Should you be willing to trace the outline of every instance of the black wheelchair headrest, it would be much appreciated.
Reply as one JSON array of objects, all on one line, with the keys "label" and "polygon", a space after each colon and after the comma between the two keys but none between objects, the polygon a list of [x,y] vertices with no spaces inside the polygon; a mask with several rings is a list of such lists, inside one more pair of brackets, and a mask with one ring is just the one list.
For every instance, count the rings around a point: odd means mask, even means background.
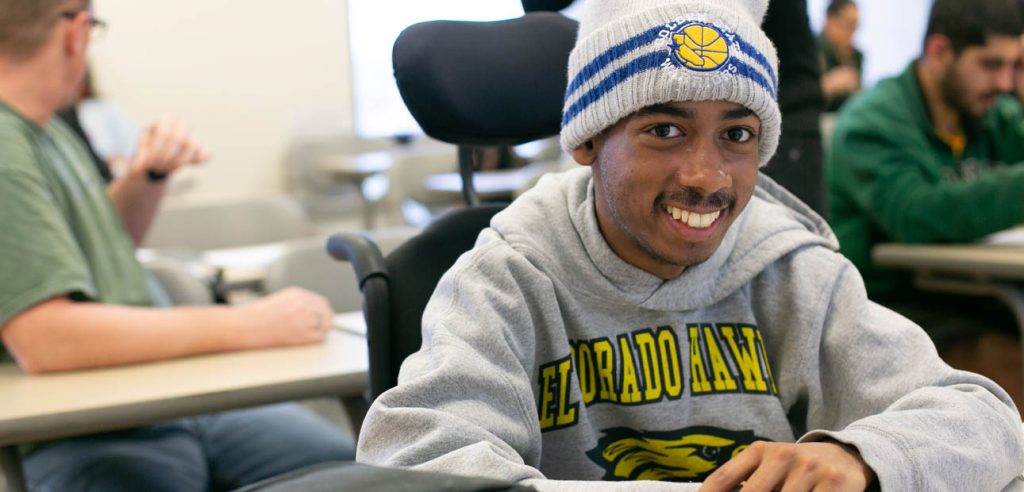
[{"label": "black wheelchair headrest", "polygon": [[525,12],[538,11],[557,11],[568,7],[574,0],[521,0]]},{"label": "black wheelchair headrest", "polygon": [[519,18],[494,22],[434,21],[416,24],[404,30],[396,40],[393,51],[393,64],[398,88],[408,109],[427,135],[439,140],[460,145],[498,146],[515,145],[556,135],[560,131],[561,112],[567,77],[568,56],[575,42],[577,23],[554,12],[531,12]]}]

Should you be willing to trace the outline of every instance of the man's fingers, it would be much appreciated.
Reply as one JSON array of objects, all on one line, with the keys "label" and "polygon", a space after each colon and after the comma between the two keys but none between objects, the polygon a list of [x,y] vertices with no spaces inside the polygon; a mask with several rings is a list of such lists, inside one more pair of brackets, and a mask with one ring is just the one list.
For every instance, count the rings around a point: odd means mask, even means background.
[{"label": "man's fingers", "polygon": [[762,459],[763,447],[760,442],[756,442],[720,467],[703,482],[700,492],[731,492],[748,478],[760,464]]},{"label": "man's fingers", "polygon": [[133,162],[139,173],[148,171],[166,175],[172,173],[180,167],[187,164],[201,163],[207,159],[209,154],[206,150],[191,133],[187,126],[182,122],[170,116],[163,116],[147,127],[140,140],[139,149]]},{"label": "man's fingers", "polygon": [[[811,470],[803,469],[798,465],[790,469],[788,476],[785,477],[785,482],[781,489],[782,492],[808,492],[812,490],[817,490],[816,485],[820,487],[815,474]],[[837,492],[837,489],[829,489],[835,492]]]},{"label": "man's fingers", "polygon": [[[743,490],[768,492],[778,490],[784,483],[788,488],[793,475],[791,465],[795,450],[791,447],[772,447],[767,444],[761,454],[761,458],[750,476],[746,478]],[[808,492],[813,483],[804,485],[800,488],[803,478],[794,481],[794,491]],[[788,492],[789,489],[782,488]]]},{"label": "man's fingers", "polygon": [[189,136],[187,143],[188,152],[183,161],[186,164],[199,164],[204,162],[209,158],[209,154],[205,147],[193,136]]}]

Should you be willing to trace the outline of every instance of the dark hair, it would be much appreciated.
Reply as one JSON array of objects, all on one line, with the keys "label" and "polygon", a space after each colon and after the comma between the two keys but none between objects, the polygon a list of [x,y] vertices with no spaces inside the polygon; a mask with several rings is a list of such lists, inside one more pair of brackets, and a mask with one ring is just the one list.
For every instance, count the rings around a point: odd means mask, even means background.
[{"label": "dark hair", "polygon": [[853,0],[831,0],[828,5],[826,9],[826,16],[834,16],[839,14],[846,6],[850,5],[857,6]]},{"label": "dark hair", "polygon": [[931,10],[925,37],[940,34],[950,39],[954,52],[959,53],[970,46],[980,46],[986,44],[988,36],[999,36],[1018,37],[1024,32],[1019,5],[1015,0],[935,0]]}]

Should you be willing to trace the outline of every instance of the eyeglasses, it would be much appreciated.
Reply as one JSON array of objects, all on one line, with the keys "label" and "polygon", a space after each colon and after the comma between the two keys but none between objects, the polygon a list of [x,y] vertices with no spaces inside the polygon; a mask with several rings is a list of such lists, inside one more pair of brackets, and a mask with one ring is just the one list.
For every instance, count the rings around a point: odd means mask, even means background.
[{"label": "eyeglasses", "polygon": [[[93,36],[98,38],[103,36],[106,30],[107,26],[106,22],[89,14],[88,22],[93,30],[94,31]],[[73,20],[83,11],[66,11],[60,13],[60,17],[69,20]]]}]

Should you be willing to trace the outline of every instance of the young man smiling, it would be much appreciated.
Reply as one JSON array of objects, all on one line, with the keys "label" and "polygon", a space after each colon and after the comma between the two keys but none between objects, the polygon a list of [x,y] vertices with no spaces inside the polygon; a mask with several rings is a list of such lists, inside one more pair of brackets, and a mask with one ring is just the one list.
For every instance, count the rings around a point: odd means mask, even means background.
[{"label": "young man smiling", "polygon": [[830,219],[841,244],[841,250],[862,272],[871,298],[909,317],[928,331],[943,357],[955,366],[991,377],[1008,390],[1019,406],[1024,399],[1022,393],[1020,344],[1015,321],[1006,307],[992,299],[937,294],[916,290],[906,272],[875,268],[870,257],[874,245],[885,242],[924,243],[971,242],[1024,221],[1024,202],[1020,198],[1024,181],[1024,119],[1020,103],[1009,96],[1020,61],[1022,24],[1017,3],[1012,0],[936,0],[932,7],[921,55],[899,75],[882,81],[848,105],[838,119],[826,163],[830,205]]},{"label": "young man smiling", "polygon": [[[423,348],[404,362],[398,385],[375,400],[362,429],[357,457],[362,461],[516,480],[546,490],[735,490],[863,490],[876,481],[883,490],[999,490],[1019,473],[1024,456],[1019,416],[1005,392],[986,378],[949,368],[939,358],[924,332],[907,320],[868,301],[858,271],[836,251],[836,239],[820,217],[757,171],[774,153],[780,132],[775,51],[758,26],[768,6],[764,0],[589,0],[570,64],[561,143],[585,167],[546,178],[493,219],[474,247],[442,279],[423,316]],[[636,483],[634,479],[701,483]]]},{"label": "young man smiling", "polygon": [[574,150],[572,155],[579,163],[593,167],[597,199],[595,204],[600,228],[613,251],[628,262],[665,280],[679,276],[685,268],[710,257],[752,194],[758,172],[758,138],[761,123],[752,111],[735,103],[720,101],[662,103],[643,108]]}]

